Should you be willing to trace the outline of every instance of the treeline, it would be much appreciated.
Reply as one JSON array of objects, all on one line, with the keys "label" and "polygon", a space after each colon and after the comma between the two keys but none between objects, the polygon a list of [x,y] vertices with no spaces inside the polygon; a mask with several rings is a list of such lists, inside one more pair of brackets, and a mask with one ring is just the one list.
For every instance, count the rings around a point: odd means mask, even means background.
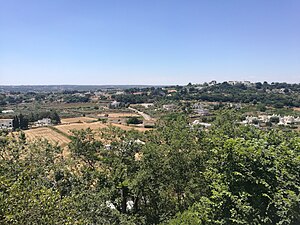
[{"label": "treeline", "polygon": [[64,97],[64,102],[69,103],[75,103],[84,102],[88,102],[89,100],[89,96],[79,96],[69,95]]},{"label": "treeline", "polygon": [[253,104],[259,103],[280,108],[285,106],[290,107],[300,107],[300,84],[274,83],[270,84],[266,82],[260,83],[260,82],[247,86],[244,84],[240,83],[233,85],[225,82],[210,86],[208,84],[200,86],[190,84],[186,86],[175,86],[171,89],[178,91],[171,94],[165,89],[160,88],[144,89],[130,89],[125,91],[125,94],[119,95],[113,95],[112,98],[120,102],[133,104],[138,103],[142,103],[153,102],[163,100],[172,100],[176,101],[181,100],[196,100],[216,102],[254,103]]},{"label": "treeline", "polygon": [[50,118],[52,123],[55,124],[59,124],[61,122],[58,113],[55,111],[38,111],[36,112],[32,112],[28,115],[26,117],[28,118],[29,122],[34,122],[38,120],[40,120],[44,118]]},{"label": "treeline", "polygon": [[[127,103],[131,104],[146,103],[152,103],[159,100],[164,96],[166,95],[167,91],[162,89],[163,88],[156,88],[152,87],[154,88],[150,88],[138,89],[137,88],[133,89],[125,90],[125,94],[116,95],[112,95],[112,99],[113,99],[119,102]],[[141,93],[135,93],[135,91]]]},{"label": "treeline", "polygon": [[[200,88],[200,89],[193,85],[187,86],[181,89],[178,89],[178,93],[174,95],[165,97],[168,99],[179,100],[177,99],[192,100],[197,100],[217,102],[224,102],[247,103],[254,103],[252,104],[260,103],[278,108],[281,108],[285,106],[292,107],[300,107],[300,85],[294,84],[279,83],[269,84],[265,82],[263,83],[257,83],[252,86],[247,86],[243,84],[230,85],[228,82],[224,82],[211,86],[205,86]],[[278,89],[284,89],[279,91]]]},{"label": "treeline", "polygon": [[28,118],[26,118],[23,114],[19,114],[19,115],[14,116],[13,121],[13,128],[14,130],[19,129],[25,130],[28,129],[28,125],[29,121]]},{"label": "treeline", "polygon": [[[299,208],[300,204],[300,140],[299,133],[270,130],[264,131],[251,126],[243,126],[235,123],[239,116],[234,111],[225,111],[222,115],[218,116],[209,130],[189,125],[186,117],[182,115],[169,115],[158,122],[156,130],[141,133],[134,131],[123,131],[113,127],[95,132],[91,130],[74,131],[69,146],[70,155],[63,157],[62,148],[40,141],[33,143],[28,142],[22,133],[12,138],[2,133],[0,140],[0,176],[1,180],[0,211],[0,224],[7,224],[172,224],[210,224],[288,224],[293,225],[300,224]],[[106,140],[110,148],[99,140]]]},{"label": "treeline", "polygon": [[62,98],[64,102],[69,103],[88,102],[90,97],[90,95],[89,94],[85,94],[77,91],[65,91],[61,93],[57,93],[47,92],[49,93],[29,92],[24,93],[16,92],[12,92],[11,91],[9,95],[4,94],[0,94],[0,106],[4,106],[8,104],[18,104],[23,102],[27,103],[36,101],[41,102],[46,102],[61,101]]},{"label": "treeline", "polygon": [[24,130],[28,129],[28,127],[29,123],[31,123],[35,122],[44,118],[49,118],[51,119],[51,123],[55,124],[59,124],[61,122],[60,119],[59,115],[54,111],[43,111],[39,112],[32,112],[28,115],[18,114],[20,115],[15,115],[13,118],[13,129],[15,130],[19,129]]},{"label": "treeline", "polygon": [[237,91],[237,93],[214,93],[208,94],[204,93],[186,98],[191,100],[193,99],[205,101],[222,102],[248,103],[252,103],[254,104],[261,103],[267,105],[273,106],[277,108],[281,108],[285,106],[294,107],[300,107],[300,100],[298,100],[298,96],[296,95],[271,94],[259,93],[250,93]]},{"label": "treeline", "polygon": [[149,102],[150,98],[151,97],[146,94],[139,95],[129,94],[124,94],[120,95],[116,95],[112,96],[112,98],[119,102],[121,102],[127,104],[127,103],[134,104]]}]

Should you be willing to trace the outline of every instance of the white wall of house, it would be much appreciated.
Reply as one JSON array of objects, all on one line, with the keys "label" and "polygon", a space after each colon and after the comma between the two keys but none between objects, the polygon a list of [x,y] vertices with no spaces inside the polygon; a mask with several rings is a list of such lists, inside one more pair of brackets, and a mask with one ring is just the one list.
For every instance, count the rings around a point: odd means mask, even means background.
[{"label": "white wall of house", "polygon": [[0,128],[3,129],[12,129],[13,127],[13,119],[0,119]]}]

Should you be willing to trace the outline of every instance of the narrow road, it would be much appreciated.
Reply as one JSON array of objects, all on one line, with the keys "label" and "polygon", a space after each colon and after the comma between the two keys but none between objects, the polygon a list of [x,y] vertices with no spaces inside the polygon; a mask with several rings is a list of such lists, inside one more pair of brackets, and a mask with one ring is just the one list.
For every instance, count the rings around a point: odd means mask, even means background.
[{"label": "narrow road", "polygon": [[153,120],[153,118],[149,115],[145,113],[131,107],[129,107],[127,108],[137,113],[142,116],[145,120],[150,121],[148,120]]}]

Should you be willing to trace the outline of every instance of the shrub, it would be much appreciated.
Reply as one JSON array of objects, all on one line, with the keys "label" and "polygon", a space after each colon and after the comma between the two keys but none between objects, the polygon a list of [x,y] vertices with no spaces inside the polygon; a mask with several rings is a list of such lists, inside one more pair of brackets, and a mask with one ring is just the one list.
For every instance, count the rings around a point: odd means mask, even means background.
[{"label": "shrub", "polygon": [[136,117],[131,117],[129,118],[128,118],[126,122],[128,123],[126,124],[140,124],[144,122]]}]

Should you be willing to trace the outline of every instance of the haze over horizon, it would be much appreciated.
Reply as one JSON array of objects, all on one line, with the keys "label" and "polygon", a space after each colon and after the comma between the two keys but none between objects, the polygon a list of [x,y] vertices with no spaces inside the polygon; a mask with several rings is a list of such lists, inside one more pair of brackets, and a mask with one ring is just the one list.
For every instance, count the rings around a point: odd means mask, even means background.
[{"label": "haze over horizon", "polygon": [[18,0],[0,0],[0,85],[58,85],[62,84],[79,85],[165,85],[209,82],[214,79],[219,82],[227,80],[237,80],[300,83],[300,13],[300,1],[295,0],[279,1],[244,0],[246,1],[230,0],[225,2],[217,1],[184,1],[158,0],[148,1],[128,0],[130,1],[62,0],[43,1],[33,0],[24,1]]}]

